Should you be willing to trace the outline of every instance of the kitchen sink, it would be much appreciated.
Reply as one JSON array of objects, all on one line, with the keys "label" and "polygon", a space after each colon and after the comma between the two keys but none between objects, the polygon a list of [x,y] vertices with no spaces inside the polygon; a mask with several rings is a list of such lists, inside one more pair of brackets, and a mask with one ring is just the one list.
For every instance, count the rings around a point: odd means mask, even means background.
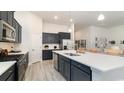
[{"label": "kitchen sink", "polygon": [[79,54],[75,53],[64,53],[65,55],[74,56],[81,56]]}]

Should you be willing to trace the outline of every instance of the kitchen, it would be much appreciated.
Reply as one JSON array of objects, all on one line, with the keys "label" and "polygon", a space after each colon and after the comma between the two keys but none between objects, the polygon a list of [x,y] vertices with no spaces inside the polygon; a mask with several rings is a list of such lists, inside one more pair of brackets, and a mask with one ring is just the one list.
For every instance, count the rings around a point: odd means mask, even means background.
[{"label": "kitchen", "polygon": [[30,11],[32,12],[24,11],[0,11],[0,46],[1,50],[0,55],[0,80],[3,81],[45,81],[87,81],[109,81],[124,80],[124,75],[122,74],[124,70],[124,59],[123,55],[124,43],[123,33],[124,25],[124,19],[123,21],[124,12],[114,12],[108,11],[110,12],[92,11],[64,11],[60,12],[60,11],[56,12],[52,11]]}]

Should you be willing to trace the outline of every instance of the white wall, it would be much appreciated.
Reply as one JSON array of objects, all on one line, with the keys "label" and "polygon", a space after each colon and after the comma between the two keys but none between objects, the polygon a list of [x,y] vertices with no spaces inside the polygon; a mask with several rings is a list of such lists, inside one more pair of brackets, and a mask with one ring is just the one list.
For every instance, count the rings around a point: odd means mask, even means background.
[{"label": "white wall", "polygon": [[[22,27],[22,43],[21,44],[17,44],[16,47],[18,49],[24,50],[25,52],[25,50],[29,51],[29,60],[31,63],[31,54],[32,48],[31,50],[32,46],[32,38],[33,40],[32,36],[33,34],[37,34],[42,36],[42,23],[43,25],[42,19],[35,15],[30,12],[26,12],[18,11],[20,12],[15,12],[15,16],[14,16],[19,23]],[[41,43],[37,44],[42,46],[42,43],[40,44]],[[42,42],[42,37],[41,40]]]},{"label": "white wall", "polygon": [[94,48],[95,46],[95,38],[98,37],[99,38],[100,37],[104,37],[108,39],[109,40],[110,39],[110,35],[108,29],[99,27],[92,26],[88,26],[90,27],[87,27],[83,29],[76,31],[75,32],[75,40],[78,40],[83,39],[87,41],[86,45],[87,43],[86,47],[89,48]]},{"label": "white wall", "polygon": [[111,36],[108,29],[106,28],[99,27],[91,26],[90,29],[90,48],[95,48],[95,39],[96,37],[101,38],[107,38],[108,42],[110,40]]},{"label": "white wall", "polygon": [[64,32],[68,32],[68,26],[66,25],[61,25],[57,24],[47,23],[45,22],[43,25],[43,32],[52,33]]},{"label": "white wall", "polygon": [[111,40],[115,40],[116,41],[116,45],[120,47],[122,49],[124,49],[124,44],[120,44],[120,41],[124,40],[124,25],[120,25],[122,26],[118,26],[110,28],[109,29],[109,30],[111,34]]}]

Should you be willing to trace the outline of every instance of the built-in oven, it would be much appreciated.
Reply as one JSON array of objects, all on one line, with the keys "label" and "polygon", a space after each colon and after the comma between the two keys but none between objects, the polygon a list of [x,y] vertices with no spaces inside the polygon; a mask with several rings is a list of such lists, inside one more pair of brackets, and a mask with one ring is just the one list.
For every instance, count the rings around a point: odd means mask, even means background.
[{"label": "built-in oven", "polygon": [[14,28],[4,21],[2,20],[0,20],[0,32],[2,32],[1,42],[2,41],[7,41],[14,42],[16,38],[16,33]]}]

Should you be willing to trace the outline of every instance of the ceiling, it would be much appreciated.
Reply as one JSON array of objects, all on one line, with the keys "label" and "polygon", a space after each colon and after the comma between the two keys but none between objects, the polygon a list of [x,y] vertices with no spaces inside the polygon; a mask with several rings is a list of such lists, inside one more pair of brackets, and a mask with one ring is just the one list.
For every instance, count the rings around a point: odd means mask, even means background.
[{"label": "ceiling", "polygon": [[[73,20],[74,25],[75,23],[75,28],[78,29],[80,29],[84,27],[93,25],[94,26],[109,27],[115,26],[118,25],[123,25],[124,23],[124,12],[122,11],[35,11],[31,12],[41,17],[42,19],[43,17],[44,22],[48,22],[57,24],[70,25],[72,22],[69,21],[71,17]],[[105,16],[105,20],[101,22],[99,22],[98,23],[97,18],[99,14],[104,14]],[[58,16],[58,20],[56,20],[55,21],[54,16]]]}]

